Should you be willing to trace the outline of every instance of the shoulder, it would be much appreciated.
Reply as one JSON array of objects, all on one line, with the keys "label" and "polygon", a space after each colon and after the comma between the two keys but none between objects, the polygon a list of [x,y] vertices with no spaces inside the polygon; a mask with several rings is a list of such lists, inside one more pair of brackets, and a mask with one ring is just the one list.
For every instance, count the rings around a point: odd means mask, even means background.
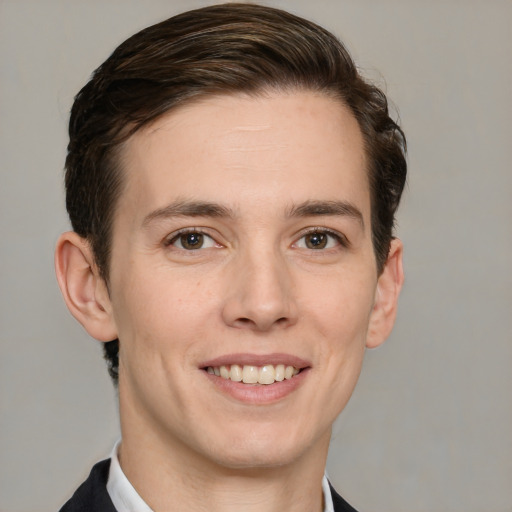
[{"label": "shoulder", "polygon": [[110,458],[94,465],[86,481],[82,483],[70,499],[60,510],[60,512],[116,512],[106,488],[108,478],[110,463]]},{"label": "shoulder", "polygon": [[335,490],[329,482],[334,509],[334,512],[358,512],[354,508],[345,501]]}]

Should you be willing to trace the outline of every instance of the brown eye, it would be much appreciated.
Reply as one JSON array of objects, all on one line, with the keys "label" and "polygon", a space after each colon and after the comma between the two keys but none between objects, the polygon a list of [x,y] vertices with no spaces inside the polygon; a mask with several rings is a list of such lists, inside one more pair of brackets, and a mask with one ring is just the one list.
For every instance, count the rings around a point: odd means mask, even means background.
[{"label": "brown eye", "polygon": [[316,249],[323,249],[327,246],[328,240],[328,234],[319,232],[315,232],[305,236],[305,243],[307,248],[315,250]]},{"label": "brown eye", "polygon": [[305,249],[317,251],[324,250],[334,249],[338,247],[347,247],[348,245],[345,237],[341,234],[327,230],[318,229],[309,232],[300,237],[294,245],[294,247],[301,249]]},{"label": "brown eye", "polygon": [[166,243],[167,246],[171,246],[177,249],[188,251],[191,251],[216,247],[217,245],[214,239],[208,235],[201,232],[192,230],[192,231],[181,232],[177,234]]},{"label": "brown eye", "polygon": [[204,242],[204,235],[196,232],[191,232],[193,233],[188,233],[184,234],[179,237],[179,241],[181,246],[181,248],[189,250],[199,249],[203,246]]}]

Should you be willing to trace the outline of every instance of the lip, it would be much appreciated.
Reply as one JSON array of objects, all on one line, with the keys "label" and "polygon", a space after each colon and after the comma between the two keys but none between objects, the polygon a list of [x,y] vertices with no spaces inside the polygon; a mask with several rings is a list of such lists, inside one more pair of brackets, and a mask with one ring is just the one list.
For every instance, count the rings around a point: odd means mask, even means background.
[{"label": "lip", "polygon": [[[242,353],[225,355],[201,363],[199,368],[207,379],[224,395],[240,403],[251,405],[269,405],[283,400],[299,388],[308,377],[311,365],[305,360],[289,354],[277,353],[262,355]],[[229,380],[207,373],[207,367],[227,366],[232,364],[262,366],[266,364],[294,366],[302,371],[290,379],[266,385],[258,384],[246,384]]]},{"label": "lip", "polygon": [[311,366],[311,363],[303,359],[293,355],[284,353],[258,354],[240,353],[235,353],[233,354],[228,354],[200,363],[199,368],[205,369],[209,366],[213,367],[226,366],[236,364],[243,365],[262,366],[268,364],[276,365],[281,364],[288,366],[293,366],[299,369],[307,368]]}]

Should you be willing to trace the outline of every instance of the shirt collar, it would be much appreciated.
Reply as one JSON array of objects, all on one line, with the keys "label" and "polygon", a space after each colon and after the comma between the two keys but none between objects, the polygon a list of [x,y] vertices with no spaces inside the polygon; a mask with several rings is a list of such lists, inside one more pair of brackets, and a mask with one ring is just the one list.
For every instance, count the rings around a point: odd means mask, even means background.
[{"label": "shirt collar", "polygon": [[[129,481],[122,470],[119,462],[118,453],[118,449],[121,441],[119,440],[115,445],[110,456],[111,461],[107,486],[107,490],[117,512],[153,512],[151,508],[146,504]],[[328,480],[325,473],[322,480],[322,486],[324,501],[324,512],[334,512],[332,497]]]},{"label": "shirt collar", "polygon": [[107,483],[107,490],[117,512],[153,512],[149,506],[143,500],[129,481],[122,470],[119,461],[118,454],[118,450],[121,440],[119,440],[115,445],[110,456],[111,460],[109,475]]}]

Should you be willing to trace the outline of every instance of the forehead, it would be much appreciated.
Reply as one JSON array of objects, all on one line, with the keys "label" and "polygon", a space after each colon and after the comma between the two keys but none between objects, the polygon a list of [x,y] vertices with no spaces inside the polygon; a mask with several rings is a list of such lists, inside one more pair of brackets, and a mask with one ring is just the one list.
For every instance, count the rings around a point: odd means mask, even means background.
[{"label": "forehead", "polygon": [[231,208],[243,207],[257,200],[263,205],[275,206],[279,203],[296,203],[313,199],[347,199],[358,202],[361,210],[369,209],[369,190],[363,140],[358,124],[351,112],[338,100],[311,92],[275,93],[257,97],[234,95],[210,97],[196,101],[169,113],[133,135],[125,145],[122,157],[126,186],[121,198],[118,211],[129,206],[132,214],[140,207],[140,216],[149,208],[161,207],[177,198],[188,198],[228,203]]}]

